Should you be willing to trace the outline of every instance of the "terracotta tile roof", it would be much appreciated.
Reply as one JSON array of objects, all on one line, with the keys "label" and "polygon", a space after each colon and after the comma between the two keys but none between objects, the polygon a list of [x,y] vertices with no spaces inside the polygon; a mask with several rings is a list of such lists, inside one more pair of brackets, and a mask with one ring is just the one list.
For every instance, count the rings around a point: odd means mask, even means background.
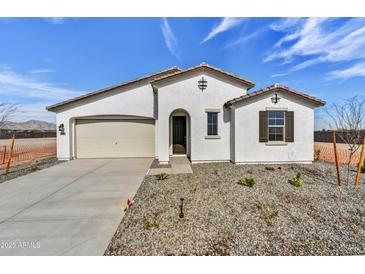
[{"label": "terracotta tile roof", "polygon": [[117,88],[124,87],[143,81],[148,80],[152,80],[156,78],[160,78],[162,76],[169,75],[181,70],[180,68],[176,67],[172,67],[165,70],[145,76],[132,80],[115,85],[105,88],[92,92],[73,98],[65,101],[48,106],[45,108],[49,111],[54,111],[58,108],[62,107],[68,104],[88,98],[94,96],[106,93],[106,92],[110,92]]},{"label": "terracotta tile roof", "polygon": [[209,71],[209,72],[219,74],[234,81],[235,81],[241,85],[247,86],[248,88],[249,89],[255,86],[255,83],[252,81],[222,70],[218,68],[209,65],[205,63],[200,63],[202,64],[183,70],[181,70],[171,74],[163,76],[152,81],[151,80],[151,84],[156,84],[163,81],[164,80],[172,78],[176,76],[179,76],[196,70]]},{"label": "terracotta tile roof", "polygon": [[264,94],[268,92],[275,91],[275,90],[289,93],[293,95],[298,96],[307,100],[318,106],[323,106],[327,103],[324,101],[309,95],[279,84],[274,84],[270,86],[256,91],[252,93],[245,95],[239,97],[226,102],[225,105],[227,107],[234,104],[245,100],[254,97]]}]

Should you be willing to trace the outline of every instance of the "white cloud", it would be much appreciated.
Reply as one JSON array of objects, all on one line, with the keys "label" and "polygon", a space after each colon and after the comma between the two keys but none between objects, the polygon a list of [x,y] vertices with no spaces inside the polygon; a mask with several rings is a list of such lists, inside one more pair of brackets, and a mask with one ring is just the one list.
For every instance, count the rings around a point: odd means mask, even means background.
[{"label": "white cloud", "polygon": [[161,29],[164,37],[165,43],[171,54],[173,54],[178,60],[179,58],[177,51],[178,52],[177,40],[166,18],[163,18],[162,20]]},{"label": "white cloud", "polygon": [[49,102],[47,103],[46,101],[46,103],[24,104],[20,104],[19,107],[19,111],[17,114],[12,120],[17,122],[21,121],[34,120],[38,120],[47,121],[53,123],[55,123],[55,114],[52,112],[46,111],[46,106],[53,104]]},{"label": "white cloud", "polygon": [[14,103],[19,105],[20,111],[14,119],[18,121],[24,120],[35,119],[54,121],[54,114],[46,111],[45,107],[52,104],[63,100],[72,98],[81,94],[80,91],[75,90],[64,87],[61,85],[47,82],[37,79],[37,74],[27,73],[29,74],[22,74],[14,71],[8,66],[0,66],[0,95],[1,101]]},{"label": "white cloud", "polygon": [[[284,32],[285,34],[276,44],[273,51],[264,60],[264,62],[272,61],[280,58],[285,63],[292,63],[298,57],[307,57],[307,60],[296,65],[289,69],[287,73],[304,69],[317,64],[325,62],[335,62],[348,61],[360,59],[365,59],[365,18],[360,18],[350,19],[343,23],[339,22],[339,20],[334,18],[307,18],[303,19],[293,19],[289,22],[283,19],[271,28],[276,31]],[[289,46],[285,46],[288,42],[292,42]]]},{"label": "white cloud", "polygon": [[330,80],[333,79],[347,79],[353,77],[365,77],[365,63],[360,63],[355,65],[354,65],[351,67],[341,70],[337,70],[329,72],[327,76],[329,76],[326,78]]},{"label": "white cloud", "polygon": [[243,36],[238,39],[234,41],[229,43],[226,47],[227,48],[231,48],[237,46],[242,45],[253,39],[259,35],[263,30],[259,30],[257,31],[252,33],[245,36]]},{"label": "white cloud", "polygon": [[204,43],[213,38],[219,34],[235,27],[242,23],[245,18],[238,18],[230,17],[226,17],[222,19],[222,20],[219,24],[213,27],[213,28],[207,36],[203,39],[201,43]]},{"label": "white cloud", "polygon": [[290,73],[279,73],[271,75],[272,78],[285,76],[289,74]]},{"label": "white cloud", "polygon": [[51,69],[50,69],[36,69],[28,71],[32,74],[36,74],[51,73],[55,71]]},{"label": "white cloud", "polygon": [[272,30],[279,31],[284,31],[292,29],[295,26],[301,21],[303,20],[303,18],[291,17],[287,17],[289,18],[284,18],[271,24],[270,27]]},{"label": "white cloud", "polygon": [[285,43],[296,39],[299,38],[301,33],[297,28],[298,25],[302,25],[305,21],[305,19],[301,18],[285,18],[280,20],[280,21],[275,23],[270,26],[271,29],[278,32],[284,32],[288,33],[275,44],[275,48],[277,48],[281,46],[281,45]]},{"label": "white cloud", "polygon": [[65,22],[65,18],[63,17],[46,17],[48,18],[44,18],[44,20],[50,23],[55,24],[63,24]]},{"label": "white cloud", "polygon": [[322,62],[323,60],[320,58],[316,58],[318,59],[310,59],[306,61],[300,63],[290,68],[287,72],[283,73],[280,73],[272,75],[272,77],[280,77],[288,75],[293,72],[301,70],[311,66]]},{"label": "white cloud", "polygon": [[64,88],[59,85],[54,84],[41,81],[27,75],[20,74],[8,69],[6,70],[0,70],[0,94],[17,97],[24,98],[34,98],[49,99],[53,101],[62,100],[76,96],[80,94],[80,92],[72,89]]}]

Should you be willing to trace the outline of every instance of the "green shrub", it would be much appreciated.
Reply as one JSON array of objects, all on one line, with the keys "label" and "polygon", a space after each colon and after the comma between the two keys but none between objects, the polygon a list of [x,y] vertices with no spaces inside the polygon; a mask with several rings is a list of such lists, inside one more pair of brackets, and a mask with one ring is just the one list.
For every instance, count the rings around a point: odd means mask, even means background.
[{"label": "green shrub", "polygon": [[320,155],[321,151],[318,149],[314,151],[314,160],[316,161],[320,160]]},{"label": "green shrub", "polygon": [[153,213],[153,214],[152,218],[147,218],[149,217],[144,216],[144,221],[143,219],[144,225],[144,229],[149,230],[150,230],[154,228],[159,228],[158,213]]},{"label": "green shrub", "polygon": [[251,187],[253,187],[255,185],[255,181],[254,178],[250,177],[247,177],[240,179],[238,183],[240,185]]},{"label": "green shrub", "polygon": [[30,168],[31,172],[33,172],[39,170],[39,167],[35,164],[33,164]]},{"label": "green shrub", "polygon": [[298,172],[291,181],[291,184],[296,187],[300,187],[302,184],[301,174],[302,173]]},{"label": "green shrub", "polygon": [[161,173],[161,174],[156,175],[157,180],[164,180],[168,179],[169,175],[165,173]]},{"label": "green shrub", "polygon": [[266,222],[267,226],[272,227],[273,227],[274,224],[273,221],[278,215],[278,210],[274,209],[276,208],[271,208],[264,203],[263,203],[259,201],[256,204],[257,210],[259,211],[260,215],[261,218]]},{"label": "green shrub", "polygon": [[362,165],[361,173],[365,173],[365,158],[364,161]]}]

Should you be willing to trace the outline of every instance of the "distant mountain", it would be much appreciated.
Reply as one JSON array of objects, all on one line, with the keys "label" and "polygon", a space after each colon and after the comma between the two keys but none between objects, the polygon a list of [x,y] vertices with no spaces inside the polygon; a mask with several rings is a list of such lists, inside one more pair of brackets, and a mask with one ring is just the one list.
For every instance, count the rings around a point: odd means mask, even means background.
[{"label": "distant mountain", "polygon": [[27,120],[29,121],[21,122],[7,122],[5,127],[4,128],[4,129],[21,130],[56,130],[56,124],[38,120]]}]

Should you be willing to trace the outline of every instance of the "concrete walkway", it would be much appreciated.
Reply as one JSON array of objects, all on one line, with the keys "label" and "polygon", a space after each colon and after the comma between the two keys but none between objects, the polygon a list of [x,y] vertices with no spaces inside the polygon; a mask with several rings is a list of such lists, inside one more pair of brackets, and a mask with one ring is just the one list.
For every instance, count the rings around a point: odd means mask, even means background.
[{"label": "concrete walkway", "polygon": [[193,173],[189,159],[186,157],[178,156],[180,157],[171,157],[169,162],[171,166],[172,167],[156,168],[151,169],[148,171],[148,175],[155,175],[164,173],[169,174],[176,174]]},{"label": "concrete walkway", "polygon": [[153,160],[152,158],[135,158],[133,159],[94,159],[76,160],[64,163],[5,182],[0,185],[0,255],[102,255],[125,213],[121,210],[121,202],[126,201],[128,197],[133,197],[138,189],[147,171]]}]

